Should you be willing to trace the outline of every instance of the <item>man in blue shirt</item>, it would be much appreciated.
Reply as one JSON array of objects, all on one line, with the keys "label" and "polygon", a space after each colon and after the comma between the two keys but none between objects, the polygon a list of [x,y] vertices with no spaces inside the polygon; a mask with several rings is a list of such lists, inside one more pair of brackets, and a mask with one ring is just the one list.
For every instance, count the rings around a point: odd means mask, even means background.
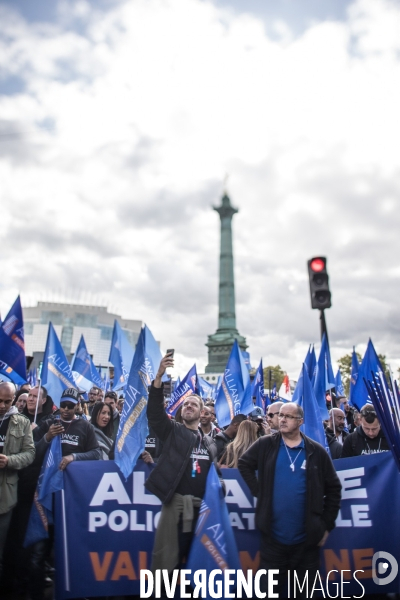
[{"label": "man in blue shirt", "polygon": [[[260,559],[260,569],[279,569],[278,581],[282,598],[286,596],[284,585],[288,569],[296,572],[298,580],[302,582],[307,572],[309,585],[313,584],[319,565],[319,547],[324,545],[329,533],[333,529],[340,506],[341,486],[330,457],[322,446],[301,433],[300,428],[304,419],[303,409],[296,404],[286,403],[281,406],[279,413],[279,432],[259,439],[239,460],[239,470],[254,496],[257,497],[256,524],[261,532]],[[305,588],[302,593],[299,597],[306,593]]]}]

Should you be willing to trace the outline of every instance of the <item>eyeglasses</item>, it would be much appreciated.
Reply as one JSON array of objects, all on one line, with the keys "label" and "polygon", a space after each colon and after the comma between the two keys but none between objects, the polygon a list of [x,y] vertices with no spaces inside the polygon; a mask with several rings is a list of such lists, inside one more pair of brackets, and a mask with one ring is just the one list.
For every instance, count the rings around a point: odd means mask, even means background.
[{"label": "eyeglasses", "polygon": [[279,416],[279,413],[277,412],[273,413],[267,413],[267,416],[272,419],[274,416],[278,414]]},{"label": "eyeglasses", "polygon": [[282,419],[284,418],[289,420],[298,419],[296,420],[303,418],[301,417],[300,417],[288,414],[279,414],[278,417],[278,419]]},{"label": "eyeglasses", "polygon": [[62,402],[61,404],[60,402],[60,408],[69,410],[73,410],[74,409],[76,405],[73,403],[66,402]]}]

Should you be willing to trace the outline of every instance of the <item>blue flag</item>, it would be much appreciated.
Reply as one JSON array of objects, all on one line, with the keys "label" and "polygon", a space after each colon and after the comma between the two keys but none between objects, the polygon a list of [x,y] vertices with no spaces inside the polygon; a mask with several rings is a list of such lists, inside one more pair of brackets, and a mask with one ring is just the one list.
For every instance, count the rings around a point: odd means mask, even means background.
[{"label": "blue flag", "polygon": [[326,405],[326,391],[335,387],[334,377],[333,374],[330,357],[329,348],[325,334],[323,336],[320,354],[318,359],[314,387],[314,391],[321,413],[321,420],[325,420],[329,418],[328,411]]},{"label": "blue flag", "polygon": [[352,397],[354,389],[358,376],[359,369],[360,365],[359,364],[357,355],[355,351],[355,348],[353,347],[352,359],[351,366],[351,370],[349,394],[349,403],[353,405],[352,398]]},{"label": "blue flag", "polygon": [[231,352],[222,380],[221,384],[215,404],[215,407],[218,423],[222,427],[229,425],[234,416],[241,413],[247,415],[255,409],[252,400],[250,378],[248,370],[244,362],[237,340],[235,340]]},{"label": "blue flag", "polygon": [[82,335],[72,362],[71,369],[77,387],[87,392],[90,390],[93,385],[102,388],[103,386],[103,381],[93,362],[91,357],[87,350],[87,349],[83,335]]},{"label": "blue flag", "polygon": [[302,371],[301,371],[297,385],[299,389],[298,399],[296,403],[303,408],[304,414],[304,422],[301,428],[302,432],[309,437],[322,445],[330,455],[329,445],[328,445],[321,417],[320,410],[307,370],[306,365],[303,363]]},{"label": "blue flag", "polygon": [[139,455],[143,452],[148,431],[147,414],[148,388],[154,379],[162,357],[159,347],[149,328],[145,325],[141,330],[137,344],[125,392],[125,398],[115,445],[115,461],[126,478],[131,474],[136,464]]},{"label": "blue flag", "polygon": [[115,391],[126,386],[130,373],[134,352],[117,320],[115,320],[113,333],[110,351],[109,360],[114,366],[114,379],[113,390]]},{"label": "blue flag", "polygon": [[[205,495],[201,505],[195,533],[186,567],[193,573],[199,569],[205,569],[207,573],[207,582],[212,569],[218,569],[224,571],[228,569],[240,570],[241,566],[238,551],[221,485],[214,465],[212,462],[207,478]],[[207,592],[206,599],[210,598]]]},{"label": "blue flag", "polygon": [[194,365],[182,380],[177,388],[172,392],[168,406],[167,411],[171,416],[175,416],[178,410],[183,403],[186,397],[194,393],[197,393],[196,389],[197,385],[197,374],[196,365]]},{"label": "blue flag", "polygon": [[250,359],[250,355],[249,352],[243,350],[241,351],[244,362],[249,372],[252,370]]},{"label": "blue flag", "polygon": [[306,357],[305,362],[310,380],[311,381],[313,386],[315,381],[317,367],[317,363],[314,345],[310,345],[309,350]]},{"label": "blue flag", "polygon": [[399,393],[396,381],[393,384],[393,390],[391,390],[388,384],[384,373],[381,371],[378,375],[372,373],[369,381],[365,380],[365,384],[367,388],[383,431],[397,465],[398,470],[400,471],[400,414]]},{"label": "blue flag", "polygon": [[371,340],[369,340],[366,351],[358,372],[358,376],[352,392],[352,404],[360,411],[363,405],[367,403],[372,403],[366,386],[364,380],[371,381],[372,377],[371,373],[375,373],[379,380],[381,372],[383,375],[383,370],[377,354]]},{"label": "blue flag", "polygon": [[198,376],[198,382],[200,393],[199,395],[205,400],[208,399],[212,399],[214,394],[215,389],[215,385],[211,384],[202,378]]},{"label": "blue flag", "polygon": [[63,471],[59,469],[59,465],[62,459],[61,438],[57,435],[52,441],[44,459],[39,479],[40,483],[40,488],[38,492],[38,499],[41,504],[49,510],[52,510],[52,493],[63,489]]},{"label": "blue flag", "polygon": [[35,368],[34,368],[30,370],[29,369],[28,378],[28,383],[29,383],[31,387],[36,387],[38,381],[37,378],[37,372]]},{"label": "blue flag", "polygon": [[264,377],[262,359],[261,360],[253,381],[252,390],[252,398],[256,398],[255,402],[255,406],[261,407],[264,413],[265,413],[266,404],[266,400],[264,388]]},{"label": "blue flag", "polygon": [[339,368],[335,377],[335,385],[336,391],[339,396],[345,396],[345,392],[344,387],[342,381],[340,369]]},{"label": "blue flag", "polygon": [[63,472],[58,468],[62,458],[61,443],[60,436],[55,436],[46,452],[41,469],[33,501],[23,547],[27,547],[40,541],[48,538],[48,525],[52,523],[52,493],[63,489]]},{"label": "blue flag", "polygon": [[51,322],[50,321],[41,374],[42,383],[46,388],[54,403],[59,406],[61,396],[63,391],[68,388],[76,388],[76,386],[70,366],[67,360],[63,349]]},{"label": "blue flag", "polygon": [[6,317],[0,326],[0,371],[15,383],[19,385],[27,381],[25,352],[24,339],[24,332],[22,310],[20,296],[18,296]]},{"label": "blue flag", "polygon": [[179,386],[181,382],[179,375],[173,386],[173,390],[175,391]]}]

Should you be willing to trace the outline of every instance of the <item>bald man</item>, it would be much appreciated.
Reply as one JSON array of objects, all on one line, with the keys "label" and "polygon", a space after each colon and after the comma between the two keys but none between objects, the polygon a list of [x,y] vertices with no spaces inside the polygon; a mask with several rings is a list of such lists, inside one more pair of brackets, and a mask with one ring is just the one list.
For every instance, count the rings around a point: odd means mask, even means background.
[{"label": "bald man", "polygon": [[329,412],[329,420],[326,429],[326,435],[330,450],[332,459],[337,459],[341,457],[344,439],[348,436],[348,432],[344,431],[345,423],[345,413],[339,408],[332,408]]},{"label": "bald man", "polygon": [[29,420],[18,412],[18,408],[12,405],[15,394],[15,385],[2,382],[0,386],[0,563],[2,558],[5,541],[11,519],[12,511],[17,502],[17,493],[18,475],[17,471],[31,464],[35,456],[35,449]]}]

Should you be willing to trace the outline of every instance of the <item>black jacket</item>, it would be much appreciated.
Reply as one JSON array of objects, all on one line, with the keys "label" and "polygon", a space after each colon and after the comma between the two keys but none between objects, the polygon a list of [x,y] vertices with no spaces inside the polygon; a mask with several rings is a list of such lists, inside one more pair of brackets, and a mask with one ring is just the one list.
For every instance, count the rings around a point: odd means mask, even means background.
[{"label": "black jacket", "polygon": [[[150,389],[147,408],[148,423],[163,444],[163,449],[156,466],[152,471],[145,483],[146,488],[160,499],[163,503],[168,504],[171,500],[187,466],[199,432],[188,429],[185,425],[170,419],[166,413],[164,406],[163,388],[155,388],[153,384]],[[217,453],[215,443],[206,435],[202,439],[210,454],[210,458],[215,461]]]},{"label": "black jacket", "polygon": [[[335,526],[335,521],[340,507],[341,491],[341,484],[333,465],[330,457],[321,445],[302,434],[305,442],[307,481],[306,516],[306,541],[309,546],[317,545],[322,538],[326,530],[331,531]],[[281,440],[281,433],[260,437],[245,453],[239,460],[239,470],[253,495],[257,497],[256,518],[256,525],[261,532],[268,536],[272,534],[271,526],[272,520],[272,504],[275,468]],[[255,475],[258,470],[258,479]]]},{"label": "black jacket", "polygon": [[217,447],[217,458],[219,462],[220,460],[223,455],[228,444],[232,442],[234,438],[229,438],[224,431],[220,431],[215,437],[214,439]]},{"label": "black jacket", "polygon": [[[331,455],[332,460],[336,459],[341,458],[342,450],[343,450],[343,446],[337,439],[335,434],[333,430],[328,427],[325,430],[326,436],[328,443]],[[342,435],[343,443],[349,434],[342,430]]]},{"label": "black jacket", "polygon": [[349,434],[344,442],[341,458],[345,458],[365,454],[374,454],[390,450],[388,443],[381,429],[377,437],[370,439],[364,432],[360,424],[353,433]]}]

